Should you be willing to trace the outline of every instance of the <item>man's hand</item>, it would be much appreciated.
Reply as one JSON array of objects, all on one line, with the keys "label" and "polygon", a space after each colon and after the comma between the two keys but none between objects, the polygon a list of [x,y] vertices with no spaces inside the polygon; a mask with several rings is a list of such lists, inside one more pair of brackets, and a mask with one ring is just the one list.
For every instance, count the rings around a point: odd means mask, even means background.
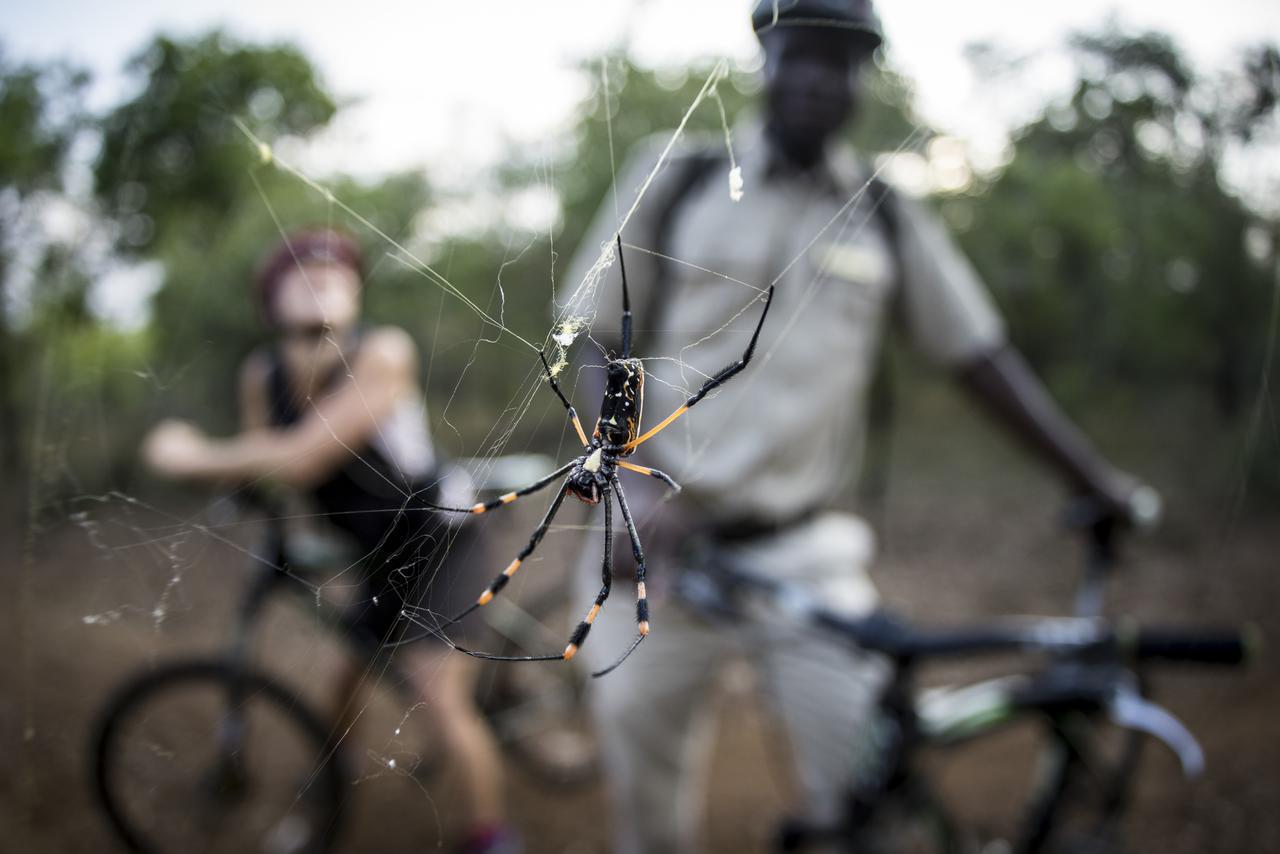
[{"label": "man's hand", "polygon": [[1096,498],[1100,511],[1114,519],[1138,527],[1151,527],[1160,517],[1160,499],[1157,492],[1134,477],[1112,466],[1060,410],[1016,351],[1010,345],[1004,345],[977,358],[961,371],[960,377],[969,391],[1010,430],[1061,475],[1076,494]]},{"label": "man's hand", "polygon": [[1090,485],[1089,492],[1102,506],[1108,515],[1128,526],[1139,529],[1152,528],[1159,523],[1162,513],[1162,500],[1160,494],[1153,488],[1132,475],[1118,469],[1108,467]]},{"label": "man's hand", "polygon": [[166,477],[178,479],[190,477],[203,470],[210,446],[210,441],[206,435],[191,423],[176,419],[168,419],[158,424],[147,436],[142,445],[142,458],[153,472]]}]

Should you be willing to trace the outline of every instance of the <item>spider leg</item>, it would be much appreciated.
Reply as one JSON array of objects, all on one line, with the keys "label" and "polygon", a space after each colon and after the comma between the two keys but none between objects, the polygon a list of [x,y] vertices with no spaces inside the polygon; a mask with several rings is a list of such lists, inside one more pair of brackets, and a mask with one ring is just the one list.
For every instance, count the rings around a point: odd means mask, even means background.
[{"label": "spider leg", "polygon": [[649,467],[637,465],[623,460],[618,460],[616,464],[619,467],[658,479],[665,483],[673,493],[679,493],[682,489],[679,483],[662,471]]},{"label": "spider leg", "polygon": [[774,295],[775,286],[771,285],[768,290],[764,307],[749,343],[741,358],[722,369],[708,379],[698,391],[687,399],[685,403],[679,407],[657,425],[624,446],[628,452],[660,432],[700,401],[709,393],[743,370],[750,362]]},{"label": "spider leg", "polygon": [[[560,654],[524,656],[504,656],[475,651],[446,641],[455,650],[476,658],[498,661],[534,661],[571,660],[584,642],[610,593],[612,584],[612,518],[611,501],[607,486],[601,499],[605,502],[605,528],[604,555],[602,565],[602,587],[588,613],[575,629],[565,650]],[[491,599],[507,582],[510,576],[504,573],[490,587],[478,602],[449,622],[446,626],[464,617]],[[548,513],[539,531],[545,531],[561,502],[568,493],[563,489]],[[535,531],[534,539],[521,557],[527,556],[541,534]],[[516,567],[520,564],[518,558],[511,566]],[[508,571],[515,572],[510,566]]]},{"label": "spider leg", "polygon": [[635,650],[649,633],[650,629],[646,585],[646,569],[642,546],[620,482],[614,473],[611,480],[628,532],[636,565],[635,575],[637,598],[636,609],[638,634],[635,639],[625,652],[611,665],[599,671],[592,673],[592,678],[598,678],[611,672],[621,665]]},{"label": "spider leg", "polygon": [[620,231],[616,237],[617,256],[619,261],[622,285],[623,310],[621,322],[622,359],[628,359],[631,355],[632,327],[632,316],[623,255]]},{"label": "spider leg", "polygon": [[602,587],[589,611],[573,632],[563,654],[564,661],[571,660],[584,643],[588,633],[610,594],[613,580],[612,567],[612,543],[613,539],[612,520],[612,500],[606,486],[602,499],[604,506],[604,554],[602,564]]},{"label": "spider leg", "polygon": [[442,512],[473,514],[480,514],[514,502],[519,498],[529,495],[542,489],[570,471],[576,462],[576,460],[565,465],[534,483],[522,489],[504,494],[486,502],[478,503],[466,508],[450,507],[419,500],[419,504],[429,509]]},{"label": "spider leg", "polygon": [[[567,479],[561,486],[539,525],[532,534],[528,542],[518,555],[486,588],[474,603],[436,628],[436,634],[463,619],[479,608],[489,603],[508,583],[525,559],[530,556],[540,543],[568,494]],[[478,657],[488,658],[492,656],[472,651],[450,643],[457,650]]]},{"label": "spider leg", "polygon": [[563,393],[557,382],[545,357],[544,351],[538,350],[550,386],[566,408],[567,414],[577,433],[584,447],[589,444],[584,430],[574,407]]}]

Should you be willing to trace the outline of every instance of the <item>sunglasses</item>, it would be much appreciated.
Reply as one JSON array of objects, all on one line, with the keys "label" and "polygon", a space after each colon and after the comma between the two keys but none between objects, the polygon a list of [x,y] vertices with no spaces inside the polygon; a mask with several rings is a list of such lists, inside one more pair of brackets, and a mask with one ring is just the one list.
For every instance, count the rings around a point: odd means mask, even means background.
[{"label": "sunglasses", "polygon": [[314,323],[316,324],[300,325],[283,327],[279,328],[279,337],[287,340],[309,342],[318,342],[332,333],[332,328],[323,323]]}]

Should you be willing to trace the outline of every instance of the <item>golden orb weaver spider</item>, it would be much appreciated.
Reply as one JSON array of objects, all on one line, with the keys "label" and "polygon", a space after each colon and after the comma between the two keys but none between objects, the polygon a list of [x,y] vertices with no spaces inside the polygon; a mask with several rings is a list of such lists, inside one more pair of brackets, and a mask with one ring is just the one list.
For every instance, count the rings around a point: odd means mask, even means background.
[{"label": "golden orb weaver spider", "polygon": [[432,632],[442,637],[441,631],[485,605],[501,592],[522,564],[538,546],[569,494],[588,504],[604,503],[604,548],[601,589],[585,617],[577,624],[563,652],[557,654],[522,656],[501,656],[468,649],[446,641],[455,650],[477,658],[504,661],[571,660],[584,643],[612,588],[612,497],[616,497],[628,532],[635,561],[637,637],[611,666],[591,674],[599,678],[620,666],[650,632],[643,548],[617,472],[620,468],[659,479],[676,492],[681,488],[670,476],[656,469],[634,464],[623,459],[749,365],[774,295],[774,285],[769,287],[757,325],[741,358],[709,377],[699,389],[657,425],[641,434],[640,423],[643,404],[644,370],[641,360],[631,357],[632,319],[620,233],[615,240],[622,282],[621,355],[606,364],[606,388],[595,428],[588,439],[574,407],[560,388],[542,350],[538,352],[550,387],[561,401],[584,449],[585,453],[531,485],[469,508],[447,507],[424,502],[425,507],[442,512],[480,514],[510,504],[560,480],[559,489],[537,528],[519,554],[488,586],[474,603]]}]

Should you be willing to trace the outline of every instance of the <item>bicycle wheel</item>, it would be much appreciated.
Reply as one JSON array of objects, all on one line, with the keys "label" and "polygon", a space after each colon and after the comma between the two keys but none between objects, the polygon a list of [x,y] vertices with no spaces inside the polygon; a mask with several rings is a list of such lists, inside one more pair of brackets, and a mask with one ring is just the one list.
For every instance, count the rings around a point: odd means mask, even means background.
[{"label": "bicycle wheel", "polygon": [[[579,668],[566,665],[530,666],[497,663],[479,701],[506,753],[539,780],[562,786],[576,786],[596,781],[600,774],[599,748],[585,697],[587,675]],[[516,606],[501,612],[493,627],[503,636],[502,654],[523,654],[565,642],[576,620],[562,589],[546,590],[523,607]]]},{"label": "bicycle wheel", "polygon": [[282,854],[327,851],[340,829],[345,775],[329,746],[329,730],[309,708],[285,689],[260,673],[242,672],[221,660],[195,660],[171,664],[127,682],[111,698],[98,721],[91,752],[96,793],[120,838],[129,850],[158,854],[170,852],[229,852],[258,851]]}]

